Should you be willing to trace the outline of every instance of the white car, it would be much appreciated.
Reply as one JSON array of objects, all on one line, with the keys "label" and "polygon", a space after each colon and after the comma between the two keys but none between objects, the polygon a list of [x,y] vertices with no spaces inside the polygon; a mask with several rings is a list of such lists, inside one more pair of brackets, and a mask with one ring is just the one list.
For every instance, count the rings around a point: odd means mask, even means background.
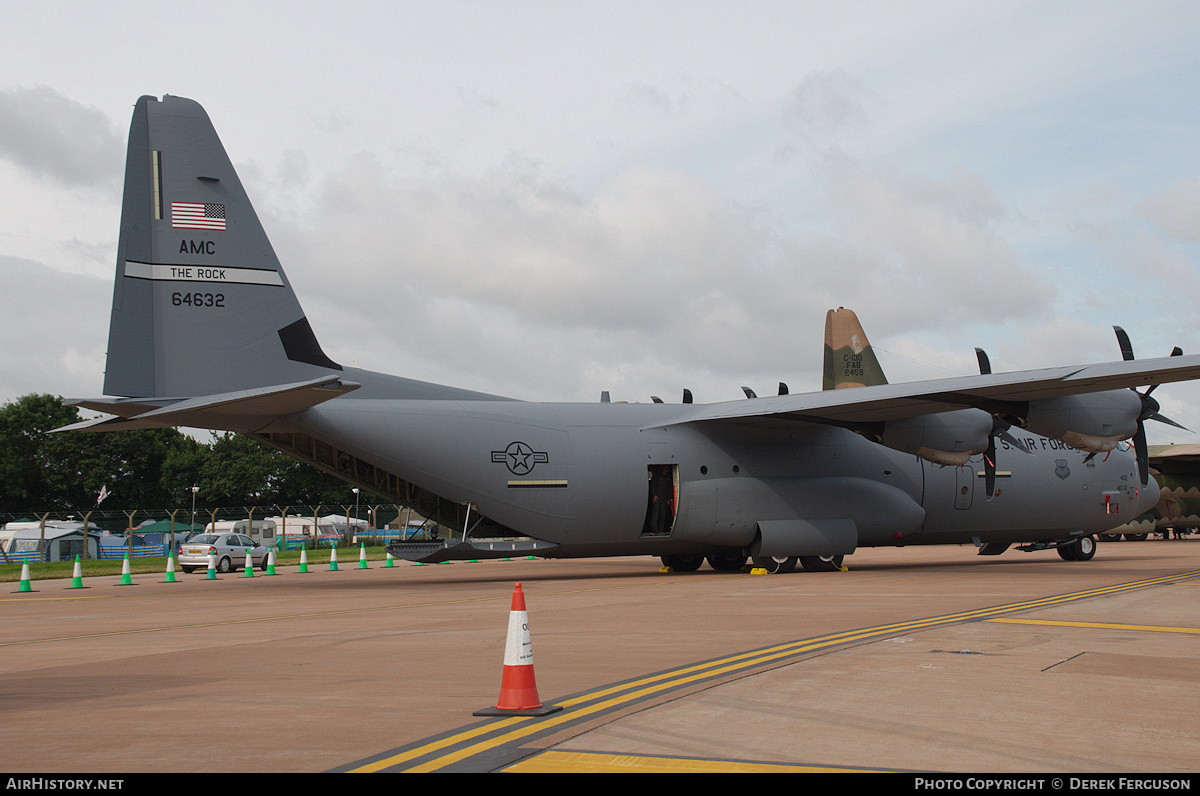
[{"label": "white car", "polygon": [[180,566],[185,573],[191,573],[198,569],[208,569],[210,555],[215,558],[216,571],[224,573],[232,572],[243,566],[248,552],[253,566],[267,570],[269,549],[248,537],[237,533],[207,533],[196,536],[181,545],[179,559]]}]

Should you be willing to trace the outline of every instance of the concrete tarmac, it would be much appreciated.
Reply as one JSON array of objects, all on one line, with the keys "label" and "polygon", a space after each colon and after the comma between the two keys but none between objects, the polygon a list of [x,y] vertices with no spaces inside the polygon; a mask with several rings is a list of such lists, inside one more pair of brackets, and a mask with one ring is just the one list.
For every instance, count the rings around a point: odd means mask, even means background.
[{"label": "concrete tarmac", "polygon": [[[1200,538],[1103,543],[1091,562],[1065,562],[1054,551],[978,558],[970,546],[863,550],[846,559],[849,572],[760,575],[738,572],[659,573],[657,559],[521,560],[357,569],[357,561],[310,563],[311,573],[192,575],[138,575],[128,587],[115,578],[84,579],[85,589],[67,589],[71,581],[34,581],[32,593],[0,592],[0,766],[9,772],[260,772],[357,771],[869,770],[960,772],[1195,772],[1200,761]],[[471,714],[498,701],[511,595],[517,581],[526,595],[539,695],[565,709],[546,719],[479,719]]]}]

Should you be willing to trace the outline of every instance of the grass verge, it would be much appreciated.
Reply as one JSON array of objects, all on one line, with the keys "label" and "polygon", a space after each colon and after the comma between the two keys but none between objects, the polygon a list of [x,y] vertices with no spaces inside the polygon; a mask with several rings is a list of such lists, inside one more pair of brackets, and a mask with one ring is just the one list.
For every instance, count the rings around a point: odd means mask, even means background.
[{"label": "grass verge", "polygon": [[[74,560],[57,562],[33,562],[29,563],[31,580],[68,579],[73,578]],[[85,580],[90,577],[119,576],[123,570],[123,559],[81,560],[82,576]],[[130,569],[132,574],[166,573],[167,557],[159,557],[130,559]],[[358,546],[338,548],[339,568],[357,566],[360,554]],[[18,563],[0,564],[0,582],[20,582],[22,565]],[[314,551],[309,551],[307,556],[310,567],[322,565],[329,566],[329,547]],[[276,553],[276,566],[300,565],[300,550]],[[384,547],[366,547],[367,560],[383,560],[386,556]],[[176,562],[176,573],[181,570]]]}]

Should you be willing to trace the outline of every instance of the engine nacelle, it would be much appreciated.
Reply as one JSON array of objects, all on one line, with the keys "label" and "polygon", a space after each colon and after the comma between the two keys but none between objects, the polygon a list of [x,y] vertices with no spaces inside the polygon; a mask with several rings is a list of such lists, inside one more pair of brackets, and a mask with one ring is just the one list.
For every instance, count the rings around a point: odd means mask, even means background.
[{"label": "engine nacelle", "polygon": [[971,456],[987,450],[993,426],[993,417],[986,412],[975,408],[887,421],[879,441],[887,447],[914,454],[935,464],[957,466],[967,463]]},{"label": "engine nacelle", "polygon": [[1062,441],[1075,448],[1097,453],[1111,451],[1121,441],[1131,438],[1137,431],[1139,416],[1143,409],[1141,397],[1133,390],[1122,389],[1103,392],[1069,396],[1030,402],[1028,412],[1022,420],[1022,427],[1037,434]]}]

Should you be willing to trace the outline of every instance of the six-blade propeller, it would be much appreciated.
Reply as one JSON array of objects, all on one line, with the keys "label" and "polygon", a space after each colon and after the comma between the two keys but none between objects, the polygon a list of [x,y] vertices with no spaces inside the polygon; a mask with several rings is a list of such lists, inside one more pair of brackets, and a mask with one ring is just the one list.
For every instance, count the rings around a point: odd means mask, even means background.
[{"label": "six-blade propeller", "polygon": [[[993,415],[993,424],[984,458],[986,499],[990,501],[995,494],[996,466],[996,438],[1000,437],[1012,447],[1028,455],[1029,451],[1008,431],[1012,425],[996,415]],[[985,351],[976,346],[975,351],[981,375],[987,375],[991,373],[990,361]]]},{"label": "six-blade propeller", "polygon": [[[1137,429],[1133,438],[1133,442],[1142,486],[1147,486],[1149,482],[1149,472],[1148,451],[1144,424],[1145,420],[1154,420],[1186,430],[1183,426],[1159,413],[1160,404],[1149,395],[1159,385],[1151,384],[1143,394],[1134,389],[1141,401],[1141,411],[1137,420]],[[1113,326],[1124,361],[1134,361],[1132,346],[1128,335],[1120,326]],[[1183,353],[1181,347],[1175,346],[1169,356],[1179,356]]]}]

